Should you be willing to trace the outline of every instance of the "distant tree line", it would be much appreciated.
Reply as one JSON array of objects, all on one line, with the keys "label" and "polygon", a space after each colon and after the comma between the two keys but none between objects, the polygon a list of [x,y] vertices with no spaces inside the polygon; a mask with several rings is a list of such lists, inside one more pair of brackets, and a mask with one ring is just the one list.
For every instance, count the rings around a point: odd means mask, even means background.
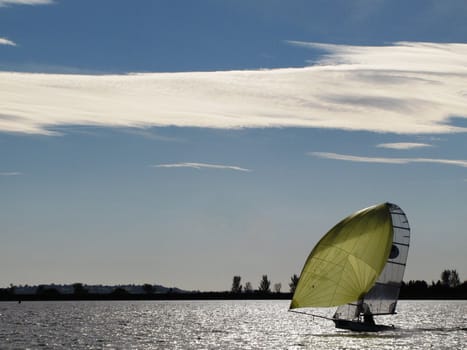
[{"label": "distant tree line", "polygon": [[[458,272],[454,269],[446,269],[441,274],[441,279],[436,282],[432,281],[430,285],[425,281],[421,280],[412,280],[406,283],[402,281],[400,295],[400,299],[438,299],[442,298],[453,299],[467,299],[467,281],[461,283]],[[252,290],[250,281],[246,283],[244,288],[242,288],[241,281],[241,276],[234,276],[231,291],[231,293],[236,295],[243,294],[254,293],[266,295],[268,294],[280,294],[281,290],[281,283],[274,284],[274,293],[270,290],[271,282],[266,275],[263,275],[259,283],[257,290]],[[284,294],[290,294],[290,298],[294,292],[299,280],[299,276],[295,274],[291,276],[289,286],[289,293],[281,293]]]},{"label": "distant tree line", "polygon": [[[234,276],[233,279],[231,290],[230,292],[233,294],[238,294],[243,293],[248,294],[255,293],[264,294],[268,294],[272,293],[279,294],[281,293],[282,285],[281,283],[277,283],[273,284],[271,291],[271,286],[272,282],[267,275],[263,275],[256,290],[253,289],[250,282],[246,282],[244,287],[242,286],[241,281],[241,276]],[[292,289],[292,284],[297,282],[298,282],[298,278],[295,274],[296,282],[295,282],[292,276],[292,281],[289,285]]]},{"label": "distant tree line", "polygon": [[[0,288],[0,301],[25,300],[175,300],[238,299],[291,299],[300,277],[295,274],[290,277],[289,292],[283,292],[281,283],[272,283],[266,274],[262,276],[255,290],[250,281],[242,285],[242,276],[234,275],[230,291],[216,292],[185,291],[175,288],[168,288],[146,283],[142,285],[108,286],[88,286],[81,283],[75,283],[71,285],[60,285],[16,286],[12,284],[7,288]],[[402,281],[400,293],[400,299],[467,299],[467,281],[461,283],[458,272],[454,269],[446,269],[441,274],[439,280],[430,284],[422,280],[412,280],[406,283]]]},{"label": "distant tree line", "polygon": [[432,281],[430,285],[425,280],[410,280],[408,283],[402,282],[400,294],[400,298],[405,299],[444,299],[442,298],[451,299],[467,299],[467,281],[461,282],[458,273],[455,269],[451,270],[447,269],[441,273],[441,279],[436,282]]},{"label": "distant tree line", "polygon": [[82,283],[75,283],[70,285],[59,285],[51,284],[47,285],[43,284],[36,286],[16,286],[11,283],[9,288],[0,288],[0,300],[13,300],[17,299],[32,300],[70,300],[81,299],[86,300],[103,299],[107,298],[112,299],[130,299],[135,296],[143,300],[146,297],[156,296],[156,298],[162,294],[167,295],[175,293],[185,293],[187,292],[174,288],[167,288],[162,286],[149,284],[137,285],[112,286],[96,285],[87,286]]}]

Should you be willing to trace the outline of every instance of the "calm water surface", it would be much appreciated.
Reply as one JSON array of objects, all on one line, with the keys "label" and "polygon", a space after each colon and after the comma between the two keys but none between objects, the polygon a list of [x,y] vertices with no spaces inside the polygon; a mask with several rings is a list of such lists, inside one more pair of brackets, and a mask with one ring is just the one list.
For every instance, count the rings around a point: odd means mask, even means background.
[{"label": "calm water surface", "polygon": [[97,302],[44,302],[0,303],[0,349],[333,349],[467,349],[467,301],[401,301],[398,306],[398,315],[384,319],[378,318],[379,323],[395,324],[397,328],[393,331],[363,334],[334,329],[333,322],[287,312],[288,301],[239,301],[127,302]]}]

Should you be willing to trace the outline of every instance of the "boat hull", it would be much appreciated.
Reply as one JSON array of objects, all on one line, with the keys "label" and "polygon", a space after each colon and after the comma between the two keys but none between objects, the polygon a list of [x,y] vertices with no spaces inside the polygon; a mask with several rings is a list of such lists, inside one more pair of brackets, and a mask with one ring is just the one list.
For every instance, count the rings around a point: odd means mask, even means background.
[{"label": "boat hull", "polygon": [[366,324],[368,323],[346,320],[338,319],[334,319],[335,326],[336,328],[345,329],[358,332],[378,332],[382,331],[393,330],[394,326],[371,324]]}]

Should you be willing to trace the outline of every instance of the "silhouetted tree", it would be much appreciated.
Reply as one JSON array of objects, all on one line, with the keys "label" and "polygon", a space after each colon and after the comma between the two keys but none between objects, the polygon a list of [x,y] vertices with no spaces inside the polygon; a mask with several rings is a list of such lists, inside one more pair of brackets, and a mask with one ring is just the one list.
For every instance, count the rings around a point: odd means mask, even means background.
[{"label": "silhouetted tree", "polygon": [[270,293],[270,287],[271,281],[268,279],[267,275],[263,275],[261,280],[260,283],[259,288],[258,290],[263,293]]},{"label": "silhouetted tree", "polygon": [[253,290],[252,286],[250,282],[246,282],[244,288],[244,292],[247,293],[251,293]]},{"label": "silhouetted tree", "polygon": [[[463,282],[459,287],[460,289],[465,291],[466,293],[467,291],[467,280]],[[465,294],[466,296],[467,294],[467,293]]]},{"label": "silhouetted tree", "polygon": [[231,291],[233,293],[241,293],[242,289],[241,281],[241,277],[239,276],[234,276],[233,279]]},{"label": "silhouetted tree", "polygon": [[291,294],[292,293],[294,293],[299,280],[299,278],[295,273],[291,278],[291,282],[289,284]]},{"label": "silhouetted tree", "polygon": [[129,295],[129,292],[125,289],[121,287],[117,287],[110,293],[111,295],[119,297],[123,297]]},{"label": "silhouetted tree", "polygon": [[447,270],[446,268],[441,274],[441,279],[442,285],[447,286],[449,286],[449,282],[451,274],[451,270]]},{"label": "silhouetted tree", "polygon": [[408,284],[409,287],[421,290],[429,288],[426,282],[427,281],[421,280],[410,280]]},{"label": "silhouetted tree", "polygon": [[449,285],[454,288],[460,285],[461,284],[460,281],[458,273],[454,268],[452,271],[451,269],[451,275],[449,281]]},{"label": "silhouetted tree", "polygon": [[76,295],[83,295],[88,293],[88,290],[84,287],[82,283],[75,283],[72,285],[73,289],[73,293]]},{"label": "silhouetted tree", "polygon": [[39,285],[36,289],[35,293],[36,295],[40,295],[44,292],[45,288],[45,286],[43,285]]},{"label": "silhouetted tree", "polygon": [[37,289],[36,290],[36,295],[47,298],[52,298],[60,296],[61,294],[56,288],[47,286],[45,285],[39,285]]},{"label": "silhouetted tree", "polygon": [[1,288],[0,291],[0,297],[9,297],[11,295],[10,290],[9,288]]},{"label": "silhouetted tree", "polygon": [[146,284],[148,283],[144,284],[143,284],[142,288],[145,293],[148,294],[153,294],[154,292],[154,287],[150,284]]},{"label": "silhouetted tree", "polygon": [[16,286],[12,284],[11,283],[9,288],[0,288],[0,296],[5,297],[9,297],[15,295],[16,290]]},{"label": "silhouetted tree", "polygon": [[282,287],[281,283],[275,283],[274,285],[274,289],[275,293],[280,293],[281,287]]},{"label": "silhouetted tree", "polygon": [[14,284],[10,283],[9,292],[11,295],[14,295],[16,291],[16,287],[17,288]]},{"label": "silhouetted tree", "polygon": [[446,269],[441,274],[441,282],[443,286],[454,288],[460,285],[460,281],[459,276],[456,270],[454,269],[450,270]]}]

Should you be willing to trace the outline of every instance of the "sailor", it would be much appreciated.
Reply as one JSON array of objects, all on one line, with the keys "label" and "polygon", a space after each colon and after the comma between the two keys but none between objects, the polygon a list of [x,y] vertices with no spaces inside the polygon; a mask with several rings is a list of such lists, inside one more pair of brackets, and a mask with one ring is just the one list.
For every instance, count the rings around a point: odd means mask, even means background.
[{"label": "sailor", "polygon": [[363,303],[362,307],[363,311],[363,315],[364,323],[368,325],[374,326],[375,324],[374,318],[372,313],[371,312],[369,307],[368,304],[364,303]]}]

